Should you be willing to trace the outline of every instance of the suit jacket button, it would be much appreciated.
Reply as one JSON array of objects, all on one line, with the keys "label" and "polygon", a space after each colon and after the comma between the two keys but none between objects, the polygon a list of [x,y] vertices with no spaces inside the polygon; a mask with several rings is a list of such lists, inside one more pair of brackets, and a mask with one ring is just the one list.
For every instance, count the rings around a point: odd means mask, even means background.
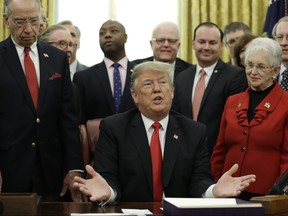
[{"label": "suit jacket button", "polygon": [[245,129],[244,131],[244,135],[247,135],[247,131]]},{"label": "suit jacket button", "polygon": [[40,118],[36,118],[36,122],[39,123],[40,123]]},{"label": "suit jacket button", "polygon": [[242,147],[241,150],[242,152],[246,151],[246,147]]},{"label": "suit jacket button", "polygon": [[34,142],[32,142],[31,146],[34,147],[36,147],[36,143]]}]

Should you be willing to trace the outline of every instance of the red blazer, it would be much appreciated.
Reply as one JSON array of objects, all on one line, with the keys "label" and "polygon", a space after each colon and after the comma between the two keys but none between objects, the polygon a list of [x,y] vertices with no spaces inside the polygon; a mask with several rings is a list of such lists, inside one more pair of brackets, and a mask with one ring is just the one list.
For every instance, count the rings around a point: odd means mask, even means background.
[{"label": "red blazer", "polygon": [[218,181],[221,175],[229,169],[233,164],[238,163],[239,167],[238,171],[233,176],[239,176],[249,174],[256,174],[256,182],[251,184],[245,191],[264,195],[275,182],[288,167],[288,93],[282,90],[280,86],[276,83],[273,89],[255,109],[255,115],[252,120],[248,123],[247,113],[249,105],[249,87],[245,92],[229,97],[226,103],[222,117],[218,139],[211,158],[211,167],[213,175],[215,181]]}]

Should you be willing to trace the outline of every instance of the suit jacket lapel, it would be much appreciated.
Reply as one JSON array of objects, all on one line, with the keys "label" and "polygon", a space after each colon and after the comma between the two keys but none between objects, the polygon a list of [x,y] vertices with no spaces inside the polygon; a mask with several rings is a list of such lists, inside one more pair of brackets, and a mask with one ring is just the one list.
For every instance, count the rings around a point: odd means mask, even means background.
[{"label": "suit jacket lapel", "polygon": [[31,108],[33,112],[36,112],[28,86],[25,74],[22,67],[21,63],[14,44],[10,36],[6,41],[6,52],[3,57],[7,63],[9,68],[20,88],[28,104]]},{"label": "suit jacket lapel", "polygon": [[115,113],[115,110],[113,100],[113,96],[108,75],[108,72],[105,64],[103,60],[99,65],[99,68],[95,71],[95,75],[99,77],[96,79],[100,80],[101,86],[102,84],[102,88],[104,91],[105,96],[106,94],[106,99],[108,100],[109,106],[112,113]]},{"label": "suit jacket lapel", "polygon": [[[45,100],[45,96],[47,89],[49,77],[49,72],[47,69],[49,68],[49,64],[51,64],[50,60],[49,59],[49,53],[45,51],[46,46],[47,45],[39,42],[38,43],[37,45],[39,58],[40,77],[40,85],[38,103],[39,106],[38,111],[42,109],[41,108],[43,105]],[[51,73],[50,76],[52,75]]]},{"label": "suit jacket lapel", "polygon": [[207,86],[204,92],[203,98],[201,104],[200,111],[201,113],[201,108],[205,102],[205,100],[206,100],[208,96],[210,91],[212,90],[215,83],[220,73],[224,63],[223,61],[219,59],[217,64],[216,65],[210,78]]},{"label": "suit jacket lapel", "polygon": [[[183,98],[186,98],[188,100],[186,104],[188,105],[182,108],[185,109],[183,113],[189,114],[189,117],[192,118],[192,95],[194,80],[196,72],[196,65],[194,65],[193,64],[191,73],[189,73],[186,81],[185,82],[187,83],[185,87],[186,90],[183,93]],[[180,97],[182,97],[181,95]]]},{"label": "suit jacket lapel", "polygon": [[127,70],[126,78],[125,83],[122,99],[120,107],[120,111],[126,110],[126,108],[125,107],[128,102],[127,101],[131,96],[130,88],[131,74],[131,69],[133,68],[134,64],[132,64],[132,63],[128,61]]},{"label": "suit jacket lapel", "polygon": [[169,120],[167,128],[165,146],[164,156],[163,160],[162,171],[163,187],[166,187],[168,184],[170,179],[173,172],[174,167],[180,147],[183,134],[179,127],[177,122],[175,118],[171,115],[169,115]]},{"label": "suit jacket lapel", "polygon": [[152,192],[153,191],[152,174],[152,165],[150,151],[149,143],[144,125],[140,112],[138,112],[135,117],[131,122],[131,128],[130,132],[132,139],[132,140],[135,145],[138,154],[141,159],[147,178],[147,181]]}]

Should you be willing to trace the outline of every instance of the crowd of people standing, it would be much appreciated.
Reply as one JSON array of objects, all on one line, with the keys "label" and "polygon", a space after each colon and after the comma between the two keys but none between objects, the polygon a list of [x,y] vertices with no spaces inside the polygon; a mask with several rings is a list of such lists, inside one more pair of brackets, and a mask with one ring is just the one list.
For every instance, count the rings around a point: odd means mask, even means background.
[{"label": "crowd of people standing", "polygon": [[[254,196],[264,195],[288,168],[288,68],[288,17],[281,18],[273,29],[273,39],[252,35],[250,29],[246,24],[238,22],[229,23],[223,30],[214,22],[204,22],[195,27],[191,48],[195,53],[198,62],[194,65],[176,56],[181,45],[179,27],[173,22],[158,23],[152,31],[150,43],[152,55],[141,59],[131,59],[126,55],[125,46],[128,36],[124,25],[116,20],[106,20],[99,29],[99,42],[104,58],[90,67],[81,64],[77,58],[81,35],[80,29],[68,19],[47,27],[45,13],[40,0],[6,0],[4,20],[10,32],[9,36],[0,43],[0,65],[2,77],[0,84],[0,192],[36,192],[43,201],[81,201],[86,200],[99,201],[101,205],[114,204],[120,201],[160,201],[165,197],[236,197],[247,200]],[[222,49],[226,47],[232,60],[225,62],[220,58]]]}]

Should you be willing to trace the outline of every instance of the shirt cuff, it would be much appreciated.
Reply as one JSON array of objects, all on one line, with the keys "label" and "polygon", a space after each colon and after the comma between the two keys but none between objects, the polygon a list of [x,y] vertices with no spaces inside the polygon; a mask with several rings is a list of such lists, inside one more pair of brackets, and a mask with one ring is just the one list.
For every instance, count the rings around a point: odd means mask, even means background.
[{"label": "shirt cuff", "polygon": [[99,204],[99,206],[103,207],[107,204],[113,204],[115,203],[116,195],[117,197],[117,192],[115,191],[109,186],[110,192],[110,196],[108,200],[106,201],[101,201]]},{"label": "shirt cuff", "polygon": [[70,170],[67,172],[77,172],[84,173],[84,170],[79,170],[75,169],[77,170]]},{"label": "shirt cuff", "polygon": [[204,198],[214,198],[213,191],[215,184],[213,184],[210,186],[209,187],[202,196]]}]

